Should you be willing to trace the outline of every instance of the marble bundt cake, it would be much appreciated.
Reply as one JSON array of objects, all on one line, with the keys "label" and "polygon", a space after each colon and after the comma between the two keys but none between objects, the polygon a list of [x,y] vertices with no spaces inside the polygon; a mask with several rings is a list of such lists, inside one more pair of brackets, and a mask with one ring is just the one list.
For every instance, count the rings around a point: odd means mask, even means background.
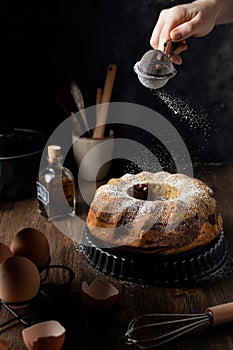
[{"label": "marble bundt cake", "polygon": [[86,221],[90,233],[96,238],[114,247],[118,246],[130,249],[137,252],[149,253],[174,254],[187,251],[207,244],[220,234],[223,222],[213,190],[200,180],[183,174],[172,174],[162,171],[157,173],[143,172],[135,175],[131,174],[126,174],[119,178],[110,179],[106,184],[99,187],[90,206]]}]

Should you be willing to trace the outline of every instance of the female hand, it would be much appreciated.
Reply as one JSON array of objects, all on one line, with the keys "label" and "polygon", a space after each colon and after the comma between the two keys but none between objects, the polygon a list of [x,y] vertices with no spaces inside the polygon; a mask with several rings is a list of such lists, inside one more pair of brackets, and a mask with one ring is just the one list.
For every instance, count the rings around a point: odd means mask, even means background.
[{"label": "female hand", "polygon": [[195,37],[201,37],[207,35],[212,30],[216,23],[216,19],[219,11],[215,0],[197,0],[188,4],[178,5],[168,9],[162,10],[153,31],[150,42],[151,46],[155,49],[164,50],[164,44],[170,40],[177,43],[175,50],[171,53],[171,45],[167,45],[165,49],[166,54],[171,54],[170,58],[174,63],[178,64],[182,63],[181,53],[187,50],[186,39],[192,36]]}]

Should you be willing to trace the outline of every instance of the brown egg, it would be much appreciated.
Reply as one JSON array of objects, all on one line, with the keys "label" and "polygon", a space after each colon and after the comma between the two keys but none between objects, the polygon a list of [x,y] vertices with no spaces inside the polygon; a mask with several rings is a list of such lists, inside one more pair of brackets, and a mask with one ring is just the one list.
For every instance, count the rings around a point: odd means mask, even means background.
[{"label": "brown egg", "polygon": [[0,339],[0,350],[10,350],[10,349],[7,345],[5,341],[2,339]]},{"label": "brown egg", "polygon": [[13,254],[10,249],[10,248],[5,245],[6,244],[0,243],[0,264],[9,257],[13,256]]},{"label": "brown egg", "polygon": [[88,309],[92,311],[97,312],[105,311],[109,309],[117,302],[119,294],[119,291],[111,284],[99,278],[97,278],[92,281],[90,285],[88,285],[87,281],[82,282],[81,297],[84,304]]},{"label": "brown egg", "polygon": [[[31,299],[36,296],[39,291],[40,285],[40,275],[38,270],[34,263],[30,260],[25,257],[19,256],[13,256],[3,261],[0,265],[0,298],[1,300],[10,304],[27,301]],[[18,307],[13,305],[12,305],[12,307]]]},{"label": "brown egg", "polygon": [[31,260],[36,266],[40,269],[45,266],[49,262],[50,258],[50,250],[49,243],[46,236],[40,231],[34,228],[27,227],[19,231],[14,237],[11,243],[10,249],[15,256],[24,256]]},{"label": "brown egg", "polygon": [[64,344],[66,333],[65,329],[59,322],[54,320],[38,323],[26,328],[22,331],[22,335],[23,339],[25,345],[28,350],[60,350]]}]

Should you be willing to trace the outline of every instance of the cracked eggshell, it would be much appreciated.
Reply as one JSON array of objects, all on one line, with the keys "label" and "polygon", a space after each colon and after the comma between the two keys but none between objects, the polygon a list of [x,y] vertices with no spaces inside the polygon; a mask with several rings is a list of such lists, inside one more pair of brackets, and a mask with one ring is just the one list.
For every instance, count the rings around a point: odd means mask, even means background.
[{"label": "cracked eggshell", "polygon": [[49,263],[50,257],[50,249],[48,240],[44,233],[34,228],[26,227],[18,232],[14,237],[11,243],[10,248],[12,252],[15,256],[24,256],[32,261],[36,265],[39,270]]},{"label": "cracked eggshell", "polygon": [[10,249],[9,247],[2,243],[0,243],[0,264],[5,260],[10,257],[14,255],[13,254]]},{"label": "cracked eggshell", "polygon": [[118,300],[119,292],[112,284],[105,281],[99,278],[96,278],[88,285],[87,281],[83,281],[82,284],[81,293],[81,297],[84,304],[89,310],[96,312],[100,312],[109,310],[117,301]]},{"label": "cracked eggshell", "polygon": [[[10,304],[21,302],[26,302],[36,296],[39,291],[40,285],[40,275],[38,270],[34,263],[30,260],[25,257],[19,256],[12,256],[5,260],[0,264],[0,299],[5,302]],[[15,306],[11,306],[15,308],[24,306]]]},{"label": "cracked eggshell", "polygon": [[35,324],[22,330],[22,334],[23,340],[25,345],[28,350],[60,350],[64,344],[66,333],[65,329],[58,321],[54,320],[47,321]]},{"label": "cracked eggshell", "polygon": [[0,339],[0,350],[10,350],[10,349],[7,344],[3,339]]}]

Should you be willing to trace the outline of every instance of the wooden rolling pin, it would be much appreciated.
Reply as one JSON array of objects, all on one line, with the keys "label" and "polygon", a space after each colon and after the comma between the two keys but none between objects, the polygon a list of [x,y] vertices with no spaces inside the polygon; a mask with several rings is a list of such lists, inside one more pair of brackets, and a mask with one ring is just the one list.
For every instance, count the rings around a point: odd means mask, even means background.
[{"label": "wooden rolling pin", "polygon": [[109,105],[111,98],[113,88],[117,69],[117,65],[115,64],[110,64],[108,67],[106,75],[104,87],[101,100],[101,105],[99,109],[97,106],[97,121],[96,126],[93,133],[93,138],[104,138],[106,123]]}]

